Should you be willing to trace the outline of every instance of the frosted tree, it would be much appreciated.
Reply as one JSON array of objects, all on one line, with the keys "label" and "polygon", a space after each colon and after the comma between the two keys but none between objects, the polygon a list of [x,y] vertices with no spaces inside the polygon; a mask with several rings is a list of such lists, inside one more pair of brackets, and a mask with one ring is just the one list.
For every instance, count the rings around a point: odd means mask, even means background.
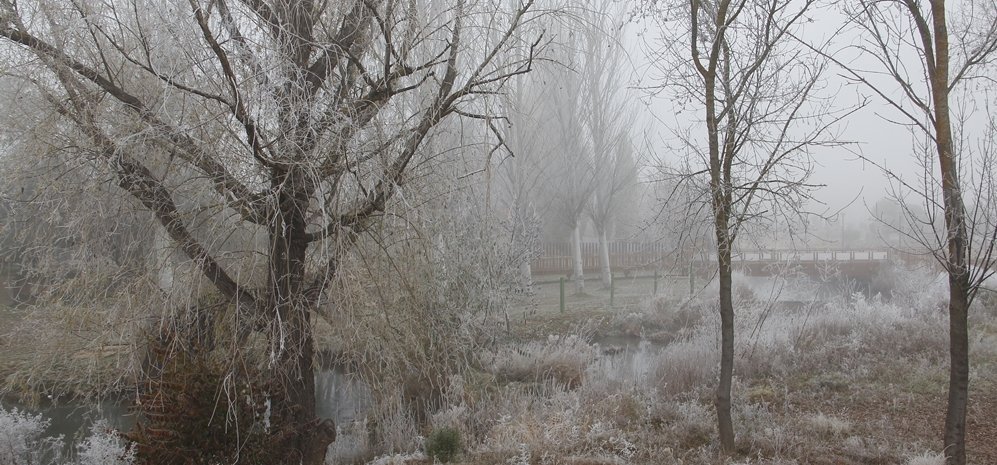
[{"label": "frosted tree", "polygon": [[[977,110],[986,122],[974,135],[968,124],[976,106],[991,98],[997,35],[997,12],[992,3],[903,0],[876,2],[863,0],[843,7],[849,20],[846,28],[860,33],[860,40],[836,54],[835,62],[851,77],[896,111],[892,121],[901,121],[915,133],[914,156],[922,168],[923,177],[914,183],[887,171],[894,184],[894,197],[900,201],[904,214],[895,231],[929,251],[949,276],[950,366],[947,409],[943,438],[947,464],[966,464],[965,435],[969,377],[969,310],[981,283],[992,273],[995,230],[993,171],[994,155],[994,124],[989,110]],[[854,65],[853,56],[872,60],[868,67]]]},{"label": "frosted tree", "polygon": [[[523,33],[534,14],[530,0],[509,9],[494,1],[389,1],[233,0],[23,1],[1,0],[0,31],[4,74],[20,84],[18,92],[6,94],[7,106],[25,121],[10,131],[54,169],[80,173],[80,182],[123,197],[162,229],[193,273],[176,292],[213,297],[214,305],[187,305],[196,314],[182,330],[204,336],[215,322],[227,319],[237,327],[227,354],[233,373],[240,364],[264,367],[271,405],[271,452],[296,462],[320,464],[335,430],[315,415],[313,314],[328,303],[326,291],[358,236],[372,226],[402,189],[423,145],[447,117],[475,118],[479,100],[493,98],[511,77],[530,71],[540,32]],[[150,307],[163,302],[152,293]]]},{"label": "frosted tree", "polygon": [[634,101],[627,94],[629,64],[626,59],[623,39],[626,29],[624,5],[613,2],[587,2],[582,5],[583,25],[579,32],[583,49],[583,63],[579,65],[583,84],[585,125],[590,142],[591,163],[596,173],[593,178],[594,186],[588,212],[598,237],[602,285],[609,287],[612,277],[609,253],[608,238],[620,212],[632,198],[633,188],[637,181],[637,162],[630,133],[635,121]]},{"label": "frosted tree", "polygon": [[586,211],[595,188],[596,169],[593,162],[584,113],[585,109],[585,84],[582,76],[578,70],[584,59],[575,45],[578,32],[563,30],[559,37],[554,56],[561,64],[543,73],[546,83],[544,87],[545,103],[544,129],[548,139],[546,150],[551,160],[549,181],[546,187],[552,205],[551,210],[554,217],[570,230],[573,269],[572,276],[576,293],[584,293],[584,268],[581,243]]},{"label": "frosted tree", "polygon": [[739,235],[747,224],[798,212],[813,186],[806,183],[812,168],[810,150],[817,146],[836,143],[830,126],[844,114],[833,114],[826,101],[818,97],[826,64],[819,54],[800,46],[794,38],[815,7],[815,1],[693,0],[685,4],[645,3],[645,13],[660,24],[661,38],[653,48],[654,65],[662,74],[652,86],[669,94],[682,110],[692,110],[697,116],[685,126],[673,128],[689,160],[679,166],[689,168],[672,174],[678,185],[701,186],[700,199],[709,204],[717,261],[721,331],[720,375],[715,398],[721,449],[727,454],[734,453],[734,433],[731,415],[731,389],[734,366],[734,315],[731,254]]}]

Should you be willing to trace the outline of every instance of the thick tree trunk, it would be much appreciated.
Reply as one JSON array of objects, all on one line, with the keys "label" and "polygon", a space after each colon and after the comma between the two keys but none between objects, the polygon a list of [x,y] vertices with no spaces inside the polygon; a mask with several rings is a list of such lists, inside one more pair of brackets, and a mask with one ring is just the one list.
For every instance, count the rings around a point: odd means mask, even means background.
[{"label": "thick tree trunk", "polygon": [[304,187],[304,174],[294,167],[282,172],[275,170],[272,187],[277,194],[277,216],[270,227],[270,292],[268,301],[271,319],[270,324],[271,382],[272,421],[278,438],[277,446],[284,448],[288,463],[303,463],[307,465],[317,465],[323,462],[326,448],[334,436],[329,437],[329,425],[321,423],[316,419],[314,369],[313,364],[314,348],[311,327],[309,302],[305,295],[305,258],[307,243],[304,214],[307,210],[308,196]]},{"label": "thick tree trunk", "polygon": [[576,294],[582,294],[585,290],[583,261],[581,246],[581,238],[580,225],[576,222],[572,236],[573,272],[573,279]]},{"label": "thick tree trunk", "polygon": [[599,232],[599,240],[601,275],[601,282],[605,288],[609,288],[612,283],[612,272],[611,268],[607,234],[605,228],[601,228]]}]

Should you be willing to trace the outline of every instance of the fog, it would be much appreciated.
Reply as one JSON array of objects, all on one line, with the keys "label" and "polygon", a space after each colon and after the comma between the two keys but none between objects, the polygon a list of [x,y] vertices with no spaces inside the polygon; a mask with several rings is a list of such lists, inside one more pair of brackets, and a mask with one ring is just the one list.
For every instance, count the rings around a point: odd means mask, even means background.
[{"label": "fog", "polygon": [[997,10],[992,1],[634,0],[348,0],[0,0],[0,465],[209,464],[397,465],[852,464],[956,465],[997,463],[997,277],[997,122],[990,111],[997,93]]}]

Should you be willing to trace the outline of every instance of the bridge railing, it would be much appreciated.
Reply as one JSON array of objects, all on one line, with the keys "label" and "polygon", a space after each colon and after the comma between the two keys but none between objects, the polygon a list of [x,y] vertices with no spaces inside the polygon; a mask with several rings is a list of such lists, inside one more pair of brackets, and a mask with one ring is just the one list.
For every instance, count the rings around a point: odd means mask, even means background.
[{"label": "bridge railing", "polygon": [[[732,253],[732,263],[755,262],[817,262],[888,261],[890,257],[890,251],[886,250],[862,249],[850,250],[813,250],[777,250],[755,251],[740,251]],[[717,262],[717,253],[703,253],[693,257],[693,262]]]},{"label": "bridge railing", "polygon": [[[858,248],[851,250],[819,249],[745,250],[736,251],[732,257],[733,263],[745,265],[753,263],[801,263],[854,262],[854,263],[883,262],[890,260],[893,255],[891,250]],[[676,252],[672,247],[659,243],[611,242],[608,247],[611,267],[615,270],[648,270],[665,266],[676,258],[672,255]],[[573,265],[571,243],[551,243],[542,243],[540,253],[531,262],[532,271],[537,274],[570,273]],[[600,265],[598,244],[593,242],[583,242],[581,246],[583,268],[586,273],[596,272]],[[717,254],[703,252],[677,260],[682,263],[693,263],[701,267],[717,263]]]}]

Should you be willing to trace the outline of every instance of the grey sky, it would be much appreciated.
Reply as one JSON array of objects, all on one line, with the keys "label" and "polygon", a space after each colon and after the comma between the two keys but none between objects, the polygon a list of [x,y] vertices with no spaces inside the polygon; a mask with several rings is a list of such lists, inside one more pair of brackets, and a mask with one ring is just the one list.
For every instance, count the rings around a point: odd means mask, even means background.
[{"label": "grey sky", "polygon": [[[866,203],[870,206],[888,194],[888,178],[877,166],[861,159],[856,152],[906,178],[918,177],[919,167],[914,156],[911,130],[885,119],[901,120],[899,114],[861,84],[849,83],[839,76],[839,70],[832,66],[826,74],[828,81],[827,92],[833,92],[834,103],[841,108],[855,105],[864,95],[868,97],[867,105],[847,118],[837,129],[841,140],[856,142],[849,147],[819,148],[814,151],[815,166],[811,183],[826,185],[815,192],[815,198],[826,206],[814,206],[817,211],[826,209],[831,212],[844,208],[847,217],[857,219],[867,216]],[[675,116],[675,110],[666,92],[655,98],[649,98],[645,92],[633,91],[643,100],[650,103],[641,109],[646,112],[643,122],[651,140],[658,141],[669,138],[674,126],[683,124],[683,116]],[[649,77],[655,74],[645,52],[656,32],[656,26],[646,23],[638,23],[629,25],[631,55],[638,80],[643,79],[639,84],[646,85],[655,83]],[[854,41],[859,37],[853,33],[835,34],[841,23],[840,15],[827,12],[816,17],[814,21],[805,24],[804,37],[808,40],[819,41],[831,37],[837,48]],[[656,142],[653,149],[660,154],[667,152],[662,143]],[[898,88],[891,82],[883,80],[882,84],[885,90]],[[849,61],[853,65],[863,65],[861,61]],[[867,67],[874,68],[874,63],[869,63]]]}]

